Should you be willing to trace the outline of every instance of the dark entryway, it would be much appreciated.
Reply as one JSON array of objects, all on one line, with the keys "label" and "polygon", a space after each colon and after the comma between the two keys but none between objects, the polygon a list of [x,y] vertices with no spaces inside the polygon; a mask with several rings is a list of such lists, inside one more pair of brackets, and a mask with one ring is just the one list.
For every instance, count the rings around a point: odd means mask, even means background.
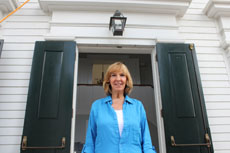
[{"label": "dark entryway", "polygon": [[80,152],[85,141],[85,136],[87,127],[87,123],[89,115],[91,105],[94,100],[105,97],[104,91],[102,85],[104,75],[108,66],[116,61],[120,61],[124,63],[128,68],[132,76],[134,84],[134,88],[130,96],[130,97],[135,98],[141,100],[145,107],[148,119],[148,122],[152,139],[153,144],[158,151],[158,138],[157,127],[156,114],[154,92],[153,79],[151,62],[151,58],[150,54],[102,54],[84,53],[80,53],[79,56],[78,77],[77,100],[77,111],[75,131],[75,150],[79,153]]}]

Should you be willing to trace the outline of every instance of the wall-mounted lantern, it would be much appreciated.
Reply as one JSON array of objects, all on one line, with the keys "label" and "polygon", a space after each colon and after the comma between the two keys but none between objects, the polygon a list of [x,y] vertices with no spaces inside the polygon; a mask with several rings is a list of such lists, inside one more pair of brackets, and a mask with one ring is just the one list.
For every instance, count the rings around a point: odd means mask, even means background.
[{"label": "wall-mounted lantern", "polygon": [[109,27],[110,31],[112,28],[113,36],[122,36],[123,34],[123,33],[126,23],[127,18],[123,16],[123,14],[118,10],[116,10],[114,14],[110,19],[110,23]]}]

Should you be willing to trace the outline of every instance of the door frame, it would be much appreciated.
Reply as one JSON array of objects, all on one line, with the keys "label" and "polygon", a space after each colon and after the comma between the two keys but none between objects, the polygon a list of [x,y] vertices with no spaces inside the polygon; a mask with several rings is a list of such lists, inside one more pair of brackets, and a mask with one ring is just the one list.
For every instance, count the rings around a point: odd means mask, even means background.
[{"label": "door frame", "polygon": [[[70,153],[74,153],[75,131],[76,112],[77,94],[78,67],[79,53],[115,53],[120,54],[118,53],[137,54],[148,54],[151,56],[152,76],[154,87],[154,96],[156,109],[157,127],[158,135],[159,149],[159,153],[166,153],[166,146],[164,128],[163,119],[161,115],[162,105],[161,99],[160,84],[158,66],[156,59],[156,40],[152,39],[153,43],[148,45],[129,45],[127,46],[123,44],[111,45],[106,44],[94,45],[90,43],[89,44],[85,44],[77,43],[76,50],[76,56],[74,72],[74,76],[73,95],[73,99],[72,108],[73,112],[71,130],[71,138]],[[120,52],[111,51],[114,47],[117,48],[123,48],[124,49]],[[92,50],[89,52],[87,51]],[[109,52],[107,51],[110,50]]]}]

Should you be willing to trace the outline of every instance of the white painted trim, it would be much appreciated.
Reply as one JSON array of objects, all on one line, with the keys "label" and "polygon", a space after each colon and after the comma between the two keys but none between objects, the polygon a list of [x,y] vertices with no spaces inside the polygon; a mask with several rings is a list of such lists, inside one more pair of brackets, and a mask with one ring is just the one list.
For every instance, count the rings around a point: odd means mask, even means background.
[{"label": "white painted trim", "polygon": [[[1,11],[1,7],[0,9],[0,21],[3,17],[3,12]],[[0,23],[0,30],[2,30],[3,24],[4,23]],[[2,32],[0,32],[0,39],[2,39]]]},{"label": "white painted trim", "polygon": [[[128,47],[124,45],[122,50],[122,53],[137,54],[135,53],[142,54],[150,54],[152,63],[152,69],[154,86],[155,104],[156,108],[157,126],[158,131],[159,151],[161,153],[166,153],[165,133],[164,132],[163,118],[161,116],[161,109],[162,107],[160,90],[159,77],[158,69],[156,59],[155,61],[156,50],[155,45],[156,47],[156,39],[152,39],[151,41],[152,41],[151,45],[128,46]],[[84,48],[93,48],[94,52],[96,47],[96,53],[105,53],[105,51],[103,50],[107,50],[106,54],[107,53],[121,53],[121,52],[112,52],[108,51],[114,49],[114,46],[108,45],[107,44],[96,46],[93,44],[83,44],[79,43],[81,44],[77,44],[78,49],[78,53],[84,52]],[[74,100],[73,99],[74,106],[73,104],[74,112],[74,116],[76,113],[76,102],[78,101]],[[74,123],[74,127],[73,125],[71,131],[73,138],[73,133],[75,133],[75,120]],[[71,144],[71,153],[74,153],[73,147]],[[77,91],[74,92],[75,96],[74,96],[76,100],[77,94]],[[75,83],[75,88],[77,88],[77,83]],[[71,139],[72,143],[73,145],[74,139]],[[124,49],[124,48],[128,48],[129,46],[129,49]],[[142,50],[139,50],[141,46]],[[76,80],[78,79],[75,75]],[[77,68],[74,70],[77,71]],[[74,119],[75,118],[76,120],[76,117],[72,118]],[[75,73],[76,76],[76,72]]]},{"label": "white painted trim", "polygon": [[176,16],[182,16],[184,15],[192,0],[153,0],[155,1],[149,0],[83,0],[51,0],[53,1],[47,0],[39,0],[40,7],[46,12],[52,12],[58,10],[64,11],[68,10],[69,11],[78,10],[103,11],[107,11],[111,12],[111,16],[114,11],[118,9],[123,12],[145,12],[149,13],[166,14],[173,14]]},{"label": "white painted trim", "polygon": [[212,17],[217,18],[220,16],[230,16],[230,1],[226,0],[209,0],[209,1],[205,7],[203,11],[203,13],[207,15],[208,17]]},{"label": "white painted trim", "polygon": [[71,130],[71,136],[70,149],[70,153],[74,153],[74,149],[75,137],[75,128],[76,114],[76,110],[77,94],[77,83],[78,77],[77,79],[78,73],[78,67],[79,51],[77,45],[76,47],[75,63],[74,68],[74,77],[73,92],[72,108],[73,113],[72,111],[72,113],[73,117],[72,115]]},{"label": "white painted trim", "polygon": [[[140,46],[155,46],[156,44],[155,42],[156,38],[137,38],[131,37],[133,38],[127,37],[118,37],[120,36],[115,37],[111,36],[112,37],[87,37],[67,36],[62,36],[54,35],[56,36],[50,35],[45,35],[44,38],[45,40],[54,41],[58,41],[56,40],[63,41],[76,41],[79,45],[84,46],[119,46],[133,47]],[[165,41],[167,41],[166,39]]]},{"label": "white painted trim", "polygon": [[151,54],[152,67],[153,79],[154,87],[155,103],[157,119],[158,138],[159,144],[159,152],[162,153],[166,153],[166,143],[165,138],[164,127],[163,118],[161,116],[162,103],[161,98],[160,86],[159,77],[158,64],[155,57],[156,57],[156,48],[155,46]]},{"label": "white painted trim", "polygon": [[64,36],[58,37],[60,36],[55,36],[45,35],[44,38],[46,41],[74,41],[75,39],[75,37],[68,36]]},{"label": "white painted trim", "polygon": [[[209,0],[209,1],[206,5],[203,11],[207,16],[215,19],[216,26],[220,35],[220,45],[226,53],[227,58],[227,67],[228,67],[230,62],[229,58],[230,50],[230,42],[229,38],[230,36],[229,31],[230,29],[228,25],[229,25],[230,21],[230,1],[228,0]],[[228,72],[229,70],[229,68],[228,68]]]},{"label": "white painted trim", "polygon": [[18,7],[19,5],[19,1],[17,0],[0,0],[0,11],[3,12],[8,13],[12,11]]},{"label": "white painted trim", "polygon": [[[70,22],[66,22],[60,21],[61,22],[54,21],[50,21],[50,26],[65,27],[65,26],[70,27],[105,27],[109,28],[109,24],[107,23],[78,23],[75,21]],[[126,23],[125,29],[126,28],[131,28],[148,29],[160,29],[173,30],[177,30],[178,28],[178,26],[176,25],[147,25],[142,23],[138,24],[132,24]]]}]

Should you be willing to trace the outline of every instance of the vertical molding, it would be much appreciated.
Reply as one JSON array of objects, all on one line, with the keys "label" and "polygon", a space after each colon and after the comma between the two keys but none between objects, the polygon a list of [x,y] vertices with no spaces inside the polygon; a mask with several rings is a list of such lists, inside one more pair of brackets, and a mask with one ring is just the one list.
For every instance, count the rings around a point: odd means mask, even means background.
[{"label": "vertical molding", "polygon": [[217,28],[219,29],[220,41],[221,48],[225,51],[228,65],[228,73],[230,70],[229,71],[230,63],[230,8],[229,10],[230,5],[230,1],[222,0],[209,0],[204,9],[203,12],[205,14],[209,17],[215,19],[217,23]]},{"label": "vertical molding", "polygon": [[[19,1],[17,0],[0,0],[0,20],[3,19],[4,16],[2,15],[7,14],[16,9],[19,5]],[[2,36],[1,32],[2,34],[1,28],[2,30],[3,23],[0,23],[0,39]]]},{"label": "vertical molding", "polygon": [[155,57],[157,55],[156,52],[156,47],[154,47],[153,51],[151,53],[151,61],[152,67],[153,79],[154,87],[155,103],[157,119],[158,138],[159,144],[159,152],[162,153],[166,153],[166,144],[164,128],[164,122],[162,116],[161,118],[162,103],[161,99],[160,82],[158,67],[158,62]]},{"label": "vertical molding", "polygon": [[75,127],[76,123],[76,110],[77,106],[76,108],[77,98],[77,88],[78,72],[79,54],[79,50],[77,45],[76,47],[75,61],[74,72],[74,77],[73,92],[72,110],[73,112],[71,113],[73,113],[71,125],[71,138],[70,153],[74,153],[75,135],[75,131],[76,131]]}]

